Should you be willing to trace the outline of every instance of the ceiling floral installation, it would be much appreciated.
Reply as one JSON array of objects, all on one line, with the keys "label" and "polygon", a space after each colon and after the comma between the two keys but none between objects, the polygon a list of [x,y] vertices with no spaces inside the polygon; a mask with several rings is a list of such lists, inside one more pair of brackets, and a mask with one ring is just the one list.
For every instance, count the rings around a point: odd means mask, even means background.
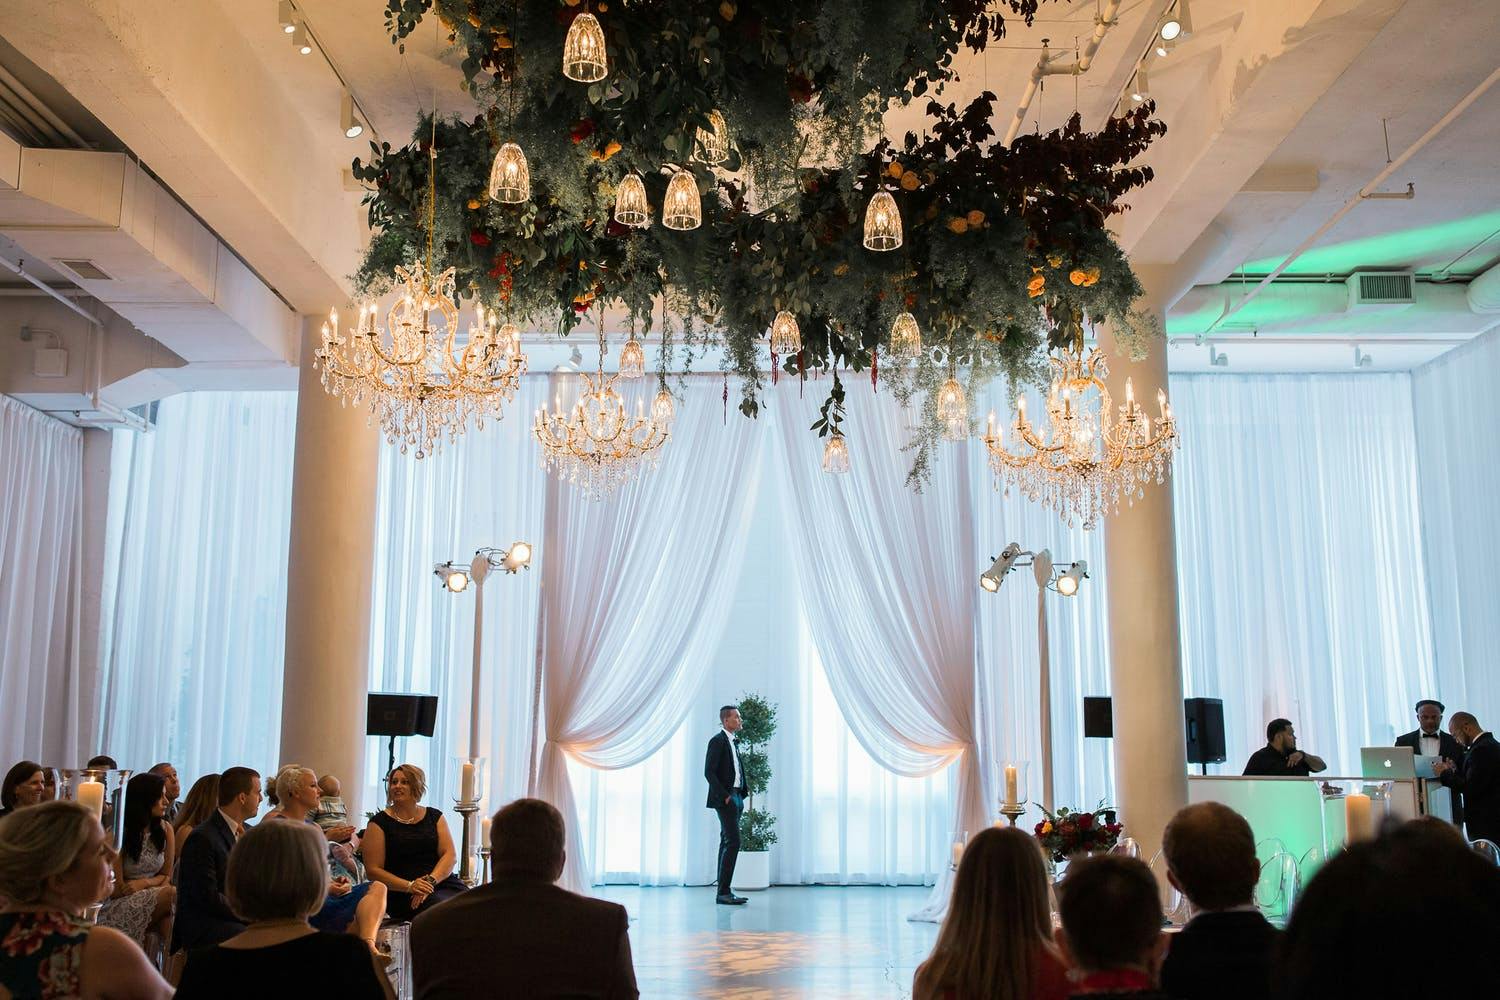
[{"label": "ceiling floral installation", "polygon": [[[689,365],[709,344],[721,345],[745,415],[755,416],[767,378],[815,379],[826,400],[814,429],[822,436],[856,435],[843,421],[844,381],[852,372],[885,379],[903,401],[919,397],[926,415],[912,442],[912,482],[921,486],[935,446],[953,427],[937,413],[938,386],[957,376],[971,397],[987,380],[1045,381],[1047,351],[1074,341],[1081,327],[1106,319],[1142,339],[1156,332],[1132,307],[1141,287],[1106,225],[1126,193],[1151,181],[1150,167],[1129,165],[1165,129],[1148,102],[1088,133],[1076,115],[1061,129],[1000,144],[991,126],[995,97],[987,91],[962,108],[942,99],[961,47],[978,52],[1005,36],[1004,11],[1029,22],[1044,0],[824,0],[598,2],[491,0],[388,0],[386,26],[398,46],[429,17],[462,55],[466,86],[483,111],[474,117],[421,121],[407,147],[374,146],[353,168],[365,185],[372,241],[356,279],[364,292],[379,292],[395,268],[422,255],[431,208],[438,269],[455,268],[457,291],[512,321],[566,334],[605,305],[629,312],[631,327],[661,336],[660,369]],[[926,127],[897,138],[883,134],[883,110],[925,101]],[[432,140],[439,150],[433,207],[427,204]]]}]

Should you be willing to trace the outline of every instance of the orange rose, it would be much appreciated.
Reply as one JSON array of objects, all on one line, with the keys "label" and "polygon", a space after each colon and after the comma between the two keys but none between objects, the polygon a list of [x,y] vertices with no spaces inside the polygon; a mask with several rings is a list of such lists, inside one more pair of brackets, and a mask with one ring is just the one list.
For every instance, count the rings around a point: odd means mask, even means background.
[{"label": "orange rose", "polygon": [[983,212],[978,210],[972,210],[967,213],[966,218],[970,227],[977,227],[983,225],[985,220],[985,216]]},{"label": "orange rose", "polygon": [[1090,287],[1097,283],[1100,279],[1100,269],[1097,267],[1092,267],[1085,270],[1085,278],[1083,283],[1085,287]]},{"label": "orange rose", "polygon": [[1039,297],[1044,293],[1045,287],[1045,277],[1041,275],[1037,275],[1030,280],[1028,284],[1028,291],[1029,297]]},{"label": "orange rose", "polygon": [[1062,257],[1055,255],[1050,255],[1046,258],[1049,266],[1054,268],[1058,268],[1062,266]]},{"label": "orange rose", "polygon": [[467,208],[471,210],[476,210],[480,208],[481,202],[476,198],[467,200]]},{"label": "orange rose", "polygon": [[893,179],[900,179],[905,172],[905,168],[898,162],[893,161],[887,168],[887,175]]},{"label": "orange rose", "polygon": [[1081,286],[1087,281],[1087,275],[1082,269],[1075,269],[1070,272],[1069,277],[1070,282],[1076,286]]},{"label": "orange rose", "polygon": [[720,17],[727,21],[733,19],[737,12],[737,5],[727,0],[719,5],[718,10]]},{"label": "orange rose", "polygon": [[968,223],[966,219],[962,217],[953,217],[948,221],[947,225],[951,232],[958,235],[966,234],[968,228]]},{"label": "orange rose", "polygon": [[833,272],[835,276],[841,277],[847,275],[850,269],[848,263],[841,262],[835,267]]},{"label": "orange rose", "polygon": [[914,191],[919,185],[920,181],[915,172],[907,171],[902,176],[900,180],[900,185],[903,190],[908,191]]}]

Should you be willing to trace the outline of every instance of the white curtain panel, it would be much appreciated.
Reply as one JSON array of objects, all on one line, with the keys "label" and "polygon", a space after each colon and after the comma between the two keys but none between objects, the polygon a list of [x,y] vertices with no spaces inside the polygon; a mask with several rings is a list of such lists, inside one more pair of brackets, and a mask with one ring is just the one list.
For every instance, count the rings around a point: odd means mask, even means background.
[{"label": "white curtain panel", "polygon": [[1424,696],[1444,697],[1436,683],[1418,504],[1418,474],[1409,377],[1401,373],[1340,376],[1178,376],[1171,382],[1171,396],[1184,442],[1173,479],[1186,694],[1224,699],[1228,759],[1223,772],[1238,773],[1249,754],[1264,744],[1265,724],[1278,716],[1293,720],[1301,747],[1328,760],[1333,773],[1358,774],[1360,746],[1387,744],[1413,724],[1412,703]]},{"label": "white curtain panel", "polygon": [[186,787],[200,775],[243,764],[271,774],[278,761],[293,444],[297,399],[292,392],[200,393],[173,396],[160,401],[156,430],[150,434],[115,433],[111,476],[124,487],[112,491],[121,509],[112,512],[106,591],[112,593],[113,612],[106,621],[104,680],[98,746],[126,767],[142,770],[161,760],[175,763]]},{"label": "white curtain panel", "polygon": [[[956,763],[959,767],[950,828],[954,836],[975,832],[988,823],[975,724],[974,579],[961,569],[973,559],[974,533],[969,465],[951,451],[934,465],[931,481],[920,494],[904,484],[910,457],[897,445],[910,437],[911,418],[890,393],[876,394],[861,376],[846,383],[850,474],[830,475],[821,470],[822,441],[807,430],[819,411],[822,384],[799,397],[784,393],[775,400],[800,578],[810,632],[834,694],[853,733],[871,757],[893,773],[919,778]],[[938,919],[946,907],[948,877],[945,871],[917,918]]]},{"label": "white curtain panel", "polygon": [[672,439],[665,445],[659,465],[603,501],[591,500],[550,474],[547,479],[543,535],[539,550],[542,610],[537,649],[544,725],[534,793],[561,809],[570,835],[563,884],[578,891],[591,882],[566,762],[569,757],[594,768],[625,768],[645,760],[670,738],[682,721],[729,614],[743,550],[743,517],[756,488],[756,426],[742,418],[719,419],[721,387],[711,379],[691,379],[679,403]]},{"label": "white curtain panel", "polygon": [[4,395],[0,395],[0,636],[0,747],[6,767],[23,758],[52,766],[77,767],[89,754],[86,745],[92,736],[84,711],[92,701],[94,677],[85,677],[80,667],[79,620],[82,575],[81,555],[82,432]]},{"label": "white curtain panel", "polygon": [[1462,708],[1475,714],[1486,728],[1500,728],[1500,671],[1495,666],[1500,644],[1500,614],[1496,613],[1495,595],[1500,592],[1500,528],[1496,518],[1500,486],[1500,397],[1494,390],[1494,380],[1500,373],[1500,329],[1496,329],[1416,370],[1411,377],[1419,460],[1423,534],[1436,659],[1436,677],[1430,695],[1443,701],[1451,711]]},{"label": "white curtain panel", "polygon": [[[533,413],[547,397],[546,377],[526,377],[504,415],[420,461],[390,445],[381,448],[372,593],[370,690],[438,695],[438,713],[433,737],[397,738],[397,760],[423,767],[429,782],[428,802],[446,811],[458,791],[458,762],[468,751],[476,587],[454,595],[434,575],[435,564],[452,559],[466,566],[481,547],[505,548],[520,539],[535,545],[534,562],[546,558],[540,550],[544,485],[531,432]],[[488,811],[526,793],[533,654],[540,587],[540,570],[533,568],[514,575],[492,573],[484,586],[483,684],[480,694],[481,752],[487,762],[487,787],[481,791]],[[370,739],[364,779],[381,803],[387,758],[386,739]]]}]

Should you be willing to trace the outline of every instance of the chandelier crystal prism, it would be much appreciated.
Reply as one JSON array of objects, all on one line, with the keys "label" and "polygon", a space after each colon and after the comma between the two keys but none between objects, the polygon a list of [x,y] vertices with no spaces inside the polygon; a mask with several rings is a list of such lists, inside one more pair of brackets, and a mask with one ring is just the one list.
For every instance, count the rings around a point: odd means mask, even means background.
[{"label": "chandelier crystal prism", "polygon": [[605,346],[601,331],[598,368],[595,375],[582,374],[584,385],[571,412],[565,412],[559,403],[549,415],[545,407],[537,409],[533,432],[542,450],[542,467],[578,488],[589,499],[602,499],[659,462],[660,450],[670,436],[670,425],[657,419],[660,392],[648,418],[639,404],[634,418],[628,415],[624,399],[615,386],[622,376],[618,373],[606,377],[603,368]]},{"label": "chandelier crystal prism", "polygon": [[604,79],[608,72],[605,38],[601,25],[593,15],[586,11],[577,15],[570,26],[565,38],[563,53],[563,74],[569,79],[583,83],[594,83]]},{"label": "chandelier crystal prism", "polygon": [[1108,373],[1106,356],[1096,348],[1084,355],[1081,333],[1076,342],[1050,358],[1054,373],[1047,396],[1045,425],[1035,427],[1027,418],[1024,397],[1018,399],[1016,415],[1007,431],[996,429],[993,413],[984,439],[992,470],[1007,490],[1015,485],[1025,497],[1053,510],[1070,525],[1080,521],[1085,529],[1095,528],[1101,516],[1118,511],[1122,498],[1128,505],[1143,497],[1147,483],[1164,484],[1178,441],[1173,413],[1164,391],[1157,391],[1158,417],[1154,425],[1135,398],[1131,379],[1126,381],[1125,401],[1116,408],[1104,381]]}]

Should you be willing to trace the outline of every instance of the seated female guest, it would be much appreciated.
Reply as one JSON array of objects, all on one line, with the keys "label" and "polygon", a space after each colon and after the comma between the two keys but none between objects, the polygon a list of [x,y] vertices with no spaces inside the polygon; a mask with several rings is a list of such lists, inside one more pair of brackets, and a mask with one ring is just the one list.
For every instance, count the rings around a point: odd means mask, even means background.
[{"label": "seated female guest", "polygon": [[1066,969],[1052,943],[1052,927],[1047,878],[1041,850],[1034,838],[1014,828],[987,828],[971,840],[960,861],[947,914],[930,957],[918,967],[913,981],[913,1000],[1064,1000],[1070,992]]},{"label": "seated female guest", "polygon": [[134,942],[114,929],[92,925],[80,916],[83,910],[108,895],[112,855],[104,831],[90,810],[69,800],[43,803],[0,820],[0,896],[9,902],[0,912],[0,996],[34,998],[169,998],[173,993]]},{"label": "seated female guest", "polygon": [[417,909],[434,905],[464,890],[464,884],[453,874],[456,852],[451,834],[438,809],[419,804],[426,790],[425,774],[418,766],[403,763],[392,770],[387,780],[388,806],[372,818],[362,841],[362,852],[368,877],[385,884],[390,891],[386,909],[392,919],[410,920]]},{"label": "seated female guest", "polygon": [[212,816],[217,809],[220,776],[217,772],[201,776],[193,785],[173,821],[176,842],[181,845],[194,827]]},{"label": "seated female guest", "polygon": [[353,869],[357,866],[347,845],[336,845],[326,840],[327,835],[309,817],[320,801],[315,772],[297,765],[286,765],[278,773],[275,782],[279,807],[266,815],[263,820],[282,819],[309,824],[323,836],[331,878],[328,895],[321,910],[310,918],[310,925],[319,930],[334,932],[354,932],[375,951],[377,931],[385,914],[387,891],[385,884],[367,881],[355,882]]},{"label": "seated female guest", "polygon": [[131,778],[127,785],[124,811],[122,849],[115,859],[115,889],[99,914],[98,923],[120,930],[144,946],[147,931],[155,932],[161,941],[170,942],[172,915],[177,893],[171,882],[176,851],[174,832],[164,820],[167,801],[164,791],[165,781],[160,775],[145,773]]},{"label": "seated female guest", "polygon": [[332,995],[353,1000],[390,1000],[393,991],[368,948],[353,936],[315,930],[306,919],[323,906],[329,882],[325,840],[315,826],[297,822],[262,822],[241,835],[230,853],[225,890],[230,909],[248,924],[245,930],[217,945],[190,951],[176,995],[182,1000],[247,995],[253,984],[258,993],[269,970],[292,975],[277,992],[291,996],[322,997]]},{"label": "seated female guest", "polygon": [[23,760],[12,767],[6,774],[0,786],[0,816],[4,816],[17,809],[38,804],[44,799],[46,787],[46,777],[42,766],[32,761]]}]

